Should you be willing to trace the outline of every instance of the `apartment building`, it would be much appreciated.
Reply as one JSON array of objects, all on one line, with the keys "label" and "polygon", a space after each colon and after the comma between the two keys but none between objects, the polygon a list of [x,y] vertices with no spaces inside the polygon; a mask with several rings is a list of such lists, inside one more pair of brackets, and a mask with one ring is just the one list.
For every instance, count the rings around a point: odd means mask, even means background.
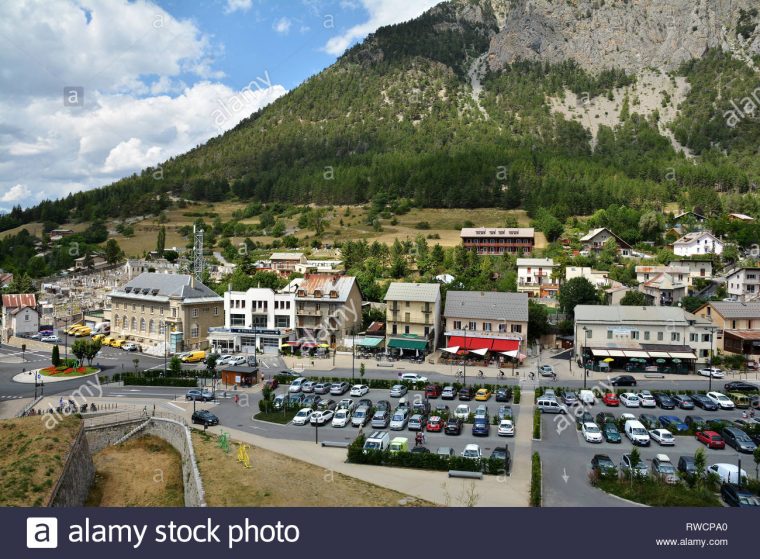
[{"label": "apartment building", "polygon": [[673,252],[678,256],[695,256],[709,254],[722,254],[724,247],[724,243],[709,231],[697,231],[688,233],[673,243]]},{"label": "apartment building", "polygon": [[526,293],[531,297],[555,297],[559,289],[559,283],[553,276],[553,271],[559,267],[549,258],[518,258],[516,263],[517,265],[517,291],[521,293]]},{"label": "apartment building", "polygon": [[726,283],[727,293],[731,298],[741,302],[757,299],[760,297],[760,267],[742,267],[729,272],[726,277]]},{"label": "apartment building", "polygon": [[362,296],[355,277],[323,274],[308,274],[297,285],[295,293],[296,311],[296,336],[305,348],[320,343],[326,343],[333,347],[342,344],[343,340],[360,330],[362,322]]},{"label": "apartment building", "polygon": [[460,235],[464,247],[469,249],[476,250],[479,255],[500,255],[505,253],[514,254],[531,254],[535,244],[535,230],[531,228],[510,228],[498,227],[492,228],[482,227],[480,228],[462,228]]},{"label": "apartment building", "polygon": [[711,301],[696,310],[695,314],[701,318],[709,320],[718,328],[717,332],[716,347],[724,352],[737,353],[748,355],[760,355],[760,302],[745,302]]},{"label": "apartment building", "polygon": [[713,276],[713,268],[711,260],[688,259],[676,259],[678,260],[673,260],[668,263],[669,267],[679,268],[688,270],[687,286],[692,289],[695,285],[695,280],[711,280]]},{"label": "apartment building", "polygon": [[528,335],[528,293],[460,291],[448,291],[444,313],[446,348],[456,346],[462,349],[473,350],[487,350],[495,353],[510,352],[525,352]]},{"label": "apartment building", "polygon": [[395,282],[390,284],[385,297],[386,306],[386,347],[402,350],[431,351],[436,350],[440,329],[441,302],[440,283],[409,283]]},{"label": "apartment building", "polygon": [[607,228],[597,228],[590,231],[585,235],[580,238],[584,251],[590,253],[599,253],[604,247],[608,240],[613,239],[618,248],[618,253],[622,256],[626,257],[631,256],[631,246]]}]

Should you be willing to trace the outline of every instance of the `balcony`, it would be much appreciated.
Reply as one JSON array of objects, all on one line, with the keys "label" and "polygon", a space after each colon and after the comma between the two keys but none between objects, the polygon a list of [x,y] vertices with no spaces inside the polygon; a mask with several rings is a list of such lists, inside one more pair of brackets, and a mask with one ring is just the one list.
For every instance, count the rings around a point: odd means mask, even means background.
[{"label": "balcony", "polygon": [[297,315],[302,316],[315,316],[320,317],[324,314],[322,310],[308,309],[298,309],[296,312]]}]

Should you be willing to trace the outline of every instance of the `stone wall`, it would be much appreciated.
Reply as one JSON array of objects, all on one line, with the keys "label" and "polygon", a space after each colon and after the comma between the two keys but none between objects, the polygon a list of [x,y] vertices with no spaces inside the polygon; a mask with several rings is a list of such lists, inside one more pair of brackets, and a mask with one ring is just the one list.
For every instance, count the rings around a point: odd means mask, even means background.
[{"label": "stone wall", "polygon": [[[184,488],[184,499],[186,507],[206,507],[205,496],[201,479],[195,459],[194,451],[189,429],[179,421],[163,418],[152,418],[148,424],[134,436],[153,435],[166,441],[181,454]],[[87,436],[90,446],[90,450],[94,453],[114,444],[146,420],[141,418],[108,425],[91,427],[87,429]]]},{"label": "stone wall", "polygon": [[88,496],[95,474],[95,469],[84,428],[82,427],[73,443],[65,462],[63,472],[52,492],[47,505],[51,507],[70,507],[83,506]]}]

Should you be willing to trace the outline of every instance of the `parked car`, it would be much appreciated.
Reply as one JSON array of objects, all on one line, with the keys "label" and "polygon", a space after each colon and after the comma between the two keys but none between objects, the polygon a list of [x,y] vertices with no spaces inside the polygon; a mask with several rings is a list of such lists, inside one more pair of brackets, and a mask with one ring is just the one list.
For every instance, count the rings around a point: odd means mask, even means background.
[{"label": "parked car", "polygon": [[493,449],[489,458],[491,459],[500,460],[504,462],[504,469],[507,474],[511,469],[511,454],[507,446],[501,447],[498,446]]},{"label": "parked car", "polygon": [[757,446],[743,430],[735,427],[726,427],[722,430],[721,434],[726,444],[730,446],[739,452],[744,453],[753,453],[757,447]]},{"label": "parked car", "polygon": [[633,471],[636,477],[646,478],[649,474],[649,469],[646,463],[643,459],[639,459],[639,461],[633,469],[632,465],[631,454],[624,454],[621,460],[620,467],[621,471],[629,472]]},{"label": "parked car", "polygon": [[247,356],[243,355],[238,355],[227,358],[226,365],[233,366],[243,366],[247,365]]},{"label": "parked car", "polygon": [[313,407],[317,405],[322,399],[320,395],[314,394],[309,394],[304,397],[302,404],[306,407]]},{"label": "parked car", "polygon": [[620,401],[617,395],[613,393],[605,393],[602,398],[602,402],[606,405],[612,407],[616,407],[620,405]]},{"label": "parked car", "polygon": [[556,375],[555,371],[551,365],[545,364],[547,365],[542,365],[538,367],[538,372],[540,376],[545,377],[555,377]]},{"label": "parked car", "polygon": [[593,456],[591,462],[591,466],[592,470],[597,472],[601,475],[611,475],[615,473],[616,469],[615,465],[611,458],[607,455],[603,454],[597,454]]},{"label": "parked car", "polygon": [[624,425],[624,431],[626,436],[634,445],[645,446],[649,446],[651,439],[648,432],[640,422],[634,419],[630,420],[627,420]]},{"label": "parked car", "polygon": [[439,397],[442,393],[442,389],[440,385],[436,384],[430,384],[425,387],[425,397],[434,399]]},{"label": "parked car", "polygon": [[721,487],[721,497],[726,504],[732,507],[760,507],[760,498],[744,487],[732,483],[730,484],[723,484]]},{"label": "parked car", "polygon": [[638,420],[648,429],[653,429],[658,428],[661,426],[656,416],[649,414],[640,414]]},{"label": "parked car", "polygon": [[474,419],[472,428],[472,436],[488,436],[490,433],[490,423],[488,419],[483,417]]},{"label": "parked car", "polygon": [[499,423],[497,431],[497,436],[514,436],[515,432],[514,423],[511,419],[502,419]]},{"label": "parked car", "polygon": [[714,449],[725,449],[725,441],[717,432],[709,430],[704,431],[698,431],[696,434],[696,440],[704,444],[709,448]]},{"label": "parked car", "polygon": [[463,420],[468,420],[470,413],[470,407],[465,404],[461,404],[456,407],[454,412],[454,416]]},{"label": "parked car", "polygon": [[654,429],[649,431],[650,438],[655,441],[659,443],[660,446],[675,446],[675,438],[671,432],[666,429],[659,428],[661,429]]},{"label": "parked car", "polygon": [[293,425],[304,425],[309,422],[313,411],[310,407],[305,407],[298,412],[294,417],[292,421]]},{"label": "parked car", "polygon": [[40,341],[48,343],[58,343],[62,340],[56,335],[47,335],[42,337],[41,336]]},{"label": "parked car", "polygon": [[359,397],[366,395],[369,391],[369,386],[362,384],[357,384],[352,386],[349,395]]},{"label": "parked car", "polygon": [[640,405],[642,407],[656,407],[657,403],[655,398],[653,394],[647,390],[644,390],[639,393]]},{"label": "parked car", "polygon": [[[717,463],[709,466],[707,471],[717,475],[722,483],[739,483],[739,469],[737,465],[728,463]],[[741,478],[747,478],[747,472],[742,468],[741,473]]]},{"label": "parked car", "polygon": [[456,398],[457,393],[456,389],[452,386],[445,386],[441,393],[441,399],[446,400],[452,400]]},{"label": "parked car", "polygon": [[719,368],[715,367],[709,368],[703,368],[698,370],[698,374],[702,376],[708,377],[712,376],[712,378],[725,378],[725,373]]},{"label": "parked car", "polygon": [[622,443],[622,438],[618,429],[616,425],[612,423],[604,423],[601,428],[602,434],[606,442],[611,443]]},{"label": "parked car", "polygon": [[342,409],[346,409],[350,411],[354,409],[355,405],[354,401],[350,398],[343,398],[338,402],[337,407],[338,410]]},{"label": "parked car", "polygon": [[333,383],[330,387],[329,391],[331,395],[342,395],[350,390],[350,385],[346,381],[341,382]]},{"label": "parked car", "polygon": [[459,390],[458,397],[460,401],[468,401],[472,400],[473,396],[473,390],[467,387],[464,387]]},{"label": "parked car", "polygon": [[592,422],[593,424],[594,420],[594,419],[591,413],[587,411],[583,411],[581,415],[576,415],[576,421],[579,427],[580,427],[585,423]]},{"label": "parked car", "polygon": [[388,428],[390,421],[390,415],[388,411],[376,411],[372,417],[371,422],[371,427],[374,429],[383,429]]},{"label": "parked car", "polygon": [[683,394],[674,394],[671,398],[675,404],[679,409],[688,410],[694,409],[694,402],[690,396]]},{"label": "parked car", "polygon": [[302,383],[301,387],[301,391],[304,393],[313,393],[318,382],[314,381],[309,381],[307,380]]},{"label": "parked car", "polygon": [[403,385],[398,384],[391,387],[389,394],[391,398],[395,397],[399,398],[405,395],[408,391],[407,387]]},{"label": "parked car", "polygon": [[627,408],[640,407],[640,401],[638,397],[635,393],[629,392],[620,395],[619,399],[622,404]]},{"label": "parked car", "polygon": [[670,396],[664,393],[658,392],[653,394],[653,396],[658,406],[662,409],[670,410],[675,408],[675,403]]},{"label": "parked car", "polygon": [[492,394],[490,390],[486,388],[481,388],[479,389],[478,389],[475,395],[475,400],[478,401],[487,401],[490,399],[491,395]]},{"label": "parked car", "polygon": [[711,401],[717,405],[722,409],[730,410],[735,408],[735,405],[733,401],[725,395],[719,392],[713,391],[706,394],[706,395]]},{"label": "parked car", "polygon": [[[392,406],[390,401],[382,399],[376,402],[374,406],[376,410],[381,411],[386,410],[390,413],[392,410]],[[370,402],[370,407],[372,407],[371,400],[367,399],[363,399],[359,401],[359,403],[366,402]]]},{"label": "parked car", "polygon": [[[443,432],[445,425],[445,423],[442,417],[435,415],[429,417],[424,425],[425,430],[429,432]],[[411,430],[411,421],[409,427]]]},{"label": "parked car", "polygon": [[463,457],[473,459],[482,459],[482,453],[479,445],[475,444],[467,444],[461,454]]},{"label": "parked car", "polygon": [[428,382],[428,378],[424,376],[420,375],[416,373],[404,373],[400,375],[400,380],[404,381],[415,382],[421,382],[425,383]]},{"label": "parked car", "polygon": [[615,423],[616,421],[615,417],[612,413],[606,412],[599,412],[596,416],[596,421],[597,425],[602,426],[607,423]]},{"label": "parked car", "polygon": [[437,455],[446,457],[450,457],[454,455],[454,449],[450,447],[437,447],[439,448],[435,451]]},{"label": "parked car", "polygon": [[716,411],[719,409],[718,405],[705,395],[699,394],[695,394],[691,396],[695,406],[699,407],[707,411]]},{"label": "parked car", "polygon": [[610,379],[611,386],[636,386],[637,384],[636,380],[633,376],[629,375],[619,375]]},{"label": "parked car", "polygon": [[334,415],[331,423],[333,427],[339,428],[347,426],[351,420],[351,410],[345,408],[341,408],[336,411]]},{"label": "parked car", "polygon": [[314,387],[314,393],[317,394],[324,395],[330,393],[331,387],[331,383],[317,383]]},{"label": "parked car", "polygon": [[495,394],[495,402],[509,402],[512,397],[512,391],[510,388],[502,387],[496,390],[494,394]]},{"label": "parked car", "polygon": [[413,431],[420,431],[424,430],[427,424],[427,416],[422,414],[414,414],[409,418],[407,426],[408,430]]},{"label": "parked car", "polygon": [[294,393],[298,392],[302,392],[302,387],[304,383],[308,382],[304,377],[300,377],[293,380],[290,385],[288,389],[289,392]]},{"label": "parked car", "polygon": [[412,453],[418,454],[426,453],[430,453],[431,451],[427,448],[423,446],[415,446],[409,451]]},{"label": "parked car", "polygon": [[513,411],[511,406],[503,405],[498,407],[497,413],[497,417],[499,420],[508,419],[513,419]]},{"label": "parked car", "polygon": [[742,381],[732,381],[724,384],[724,390],[727,392],[756,392],[759,390],[758,386]]},{"label": "parked car", "polygon": [[325,410],[321,411],[319,410],[313,412],[310,417],[310,424],[313,425],[321,426],[325,425],[329,422],[331,422],[335,414],[332,410]]},{"label": "parked car", "polygon": [[445,430],[445,434],[450,435],[460,435],[462,430],[463,424],[463,419],[456,417],[451,417],[446,421]]},{"label": "parked car", "polygon": [[707,424],[703,417],[689,415],[684,418],[684,422],[691,428],[699,430],[703,429]]},{"label": "parked car", "polygon": [[329,410],[334,412],[337,407],[335,400],[329,399],[321,399],[316,406],[316,410],[322,411]]},{"label": "parked car", "polygon": [[662,427],[671,431],[672,432],[685,432],[689,430],[689,426],[676,416],[668,415],[658,416],[658,419]]},{"label": "parked car", "polygon": [[567,391],[562,396],[562,400],[565,405],[570,406],[575,405],[578,401],[578,397],[575,392],[571,391]]},{"label": "parked car", "polygon": [[135,352],[140,350],[140,346],[137,344],[133,342],[127,342],[123,344],[122,343],[121,349],[128,352]]},{"label": "parked car", "polygon": [[669,484],[674,485],[678,483],[678,478],[676,469],[666,454],[657,454],[652,461],[652,466],[653,474]]},{"label": "parked car", "polygon": [[600,443],[604,440],[600,429],[596,424],[591,422],[587,422],[582,425],[581,431],[584,438],[586,442],[593,443]]},{"label": "parked car", "polygon": [[354,412],[351,417],[351,422],[352,426],[359,427],[365,426],[370,419],[369,412],[370,414],[370,408],[363,406],[358,406]]},{"label": "parked car", "polygon": [[[381,402],[387,402],[386,400],[382,400],[377,403],[377,405],[374,405],[371,399],[363,398],[358,401],[356,405],[357,408],[363,406],[367,407],[368,409],[372,409],[373,407],[378,410],[382,409],[380,405]],[[390,413],[391,409],[389,401],[388,404],[387,409]]]},{"label": "parked car", "polygon": [[693,456],[685,456],[681,455],[679,459],[677,468],[679,472],[681,472],[687,475],[695,475],[697,472],[696,464]]},{"label": "parked car", "polygon": [[209,426],[218,425],[219,421],[218,417],[214,414],[207,410],[197,410],[192,414],[191,419],[193,424],[201,424],[205,426]]}]

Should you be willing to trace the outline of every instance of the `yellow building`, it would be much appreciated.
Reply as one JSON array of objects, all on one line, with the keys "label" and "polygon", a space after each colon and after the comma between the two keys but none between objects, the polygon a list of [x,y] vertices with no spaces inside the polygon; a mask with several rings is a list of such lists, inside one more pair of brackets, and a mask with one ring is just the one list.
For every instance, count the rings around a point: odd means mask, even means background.
[{"label": "yellow building", "polygon": [[390,284],[384,300],[387,304],[386,315],[386,332],[387,340],[386,347],[402,350],[423,350],[432,351],[436,349],[440,332],[440,307],[441,303],[440,284],[436,283],[407,283],[395,282]]}]

